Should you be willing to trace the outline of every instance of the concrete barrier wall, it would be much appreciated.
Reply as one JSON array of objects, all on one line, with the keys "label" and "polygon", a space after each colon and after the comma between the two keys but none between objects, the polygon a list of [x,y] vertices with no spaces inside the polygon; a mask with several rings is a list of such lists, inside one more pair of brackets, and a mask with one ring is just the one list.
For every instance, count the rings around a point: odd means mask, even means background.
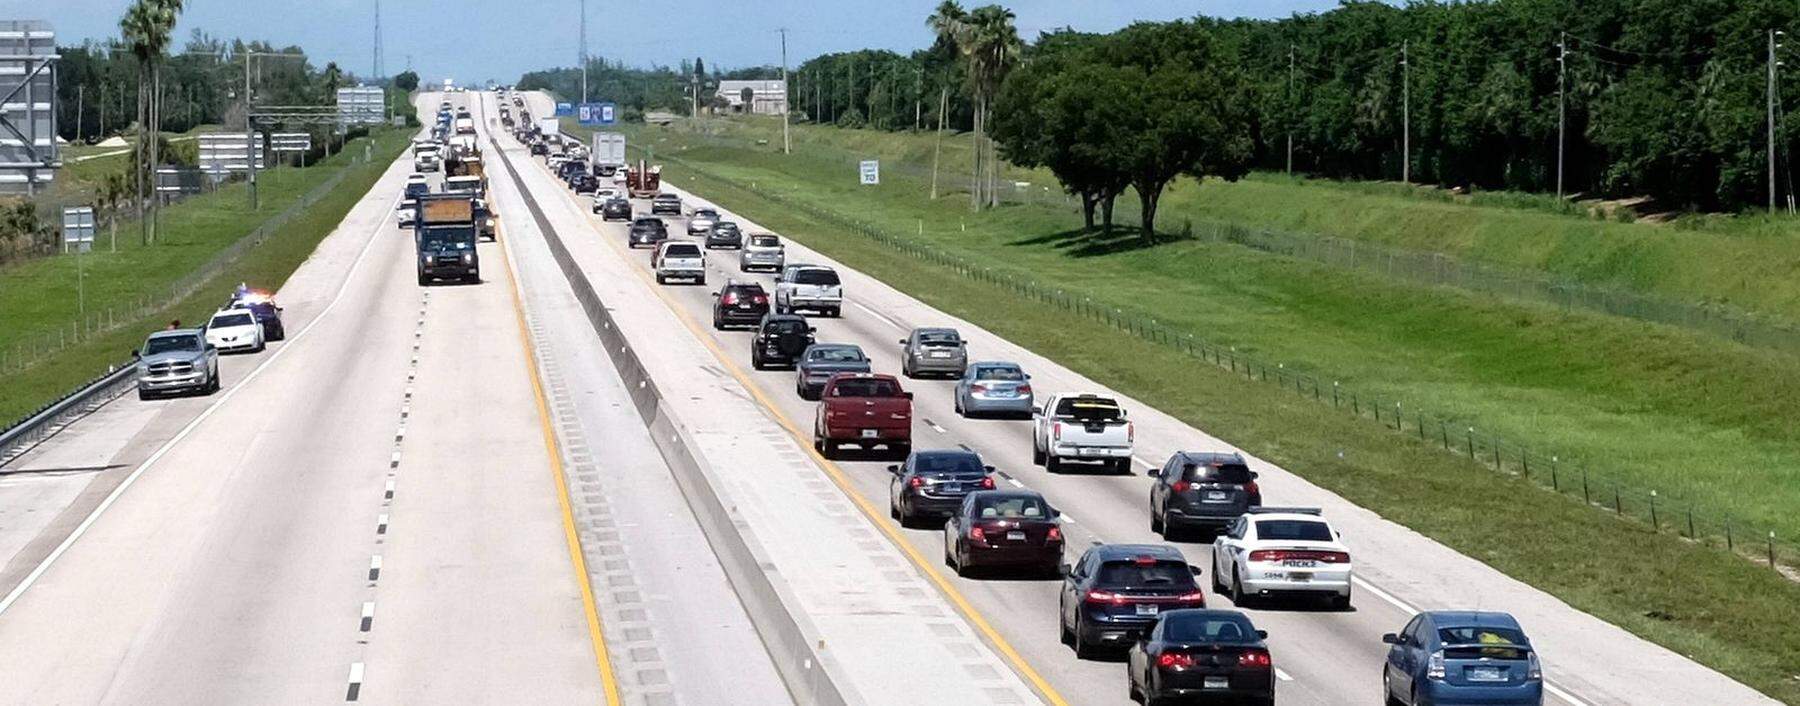
[{"label": "concrete barrier wall", "polygon": [[817,629],[811,624],[796,598],[753,537],[739,531],[737,514],[722,501],[716,471],[698,455],[685,427],[664,409],[661,393],[536,201],[513,164],[493,139],[489,143],[522,195],[553,256],[630,393],[635,408],[644,421],[782,677],[798,704],[828,706],[864,703],[843,675],[843,667],[819,648],[824,644]]}]

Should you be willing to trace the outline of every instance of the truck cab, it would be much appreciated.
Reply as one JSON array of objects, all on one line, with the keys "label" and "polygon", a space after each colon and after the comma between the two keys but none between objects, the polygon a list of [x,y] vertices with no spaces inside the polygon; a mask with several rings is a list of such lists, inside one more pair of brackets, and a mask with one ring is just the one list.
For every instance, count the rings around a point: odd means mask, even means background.
[{"label": "truck cab", "polygon": [[420,197],[415,234],[418,283],[423,286],[441,278],[471,283],[480,283],[479,257],[476,246],[478,230],[473,198],[465,194],[436,194]]},{"label": "truck cab", "polygon": [[822,389],[816,411],[813,437],[815,449],[828,458],[832,458],[843,445],[854,445],[868,452],[880,446],[903,457],[911,452],[912,395],[903,389],[898,379],[891,375],[868,373],[837,373],[829,378]]}]

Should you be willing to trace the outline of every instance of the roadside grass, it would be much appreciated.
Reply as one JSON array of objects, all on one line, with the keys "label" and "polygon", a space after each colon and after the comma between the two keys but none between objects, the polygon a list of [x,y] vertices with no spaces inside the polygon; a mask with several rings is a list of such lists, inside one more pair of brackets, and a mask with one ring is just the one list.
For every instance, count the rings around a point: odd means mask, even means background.
[{"label": "roadside grass", "polygon": [[[1348,414],[1320,414],[1318,403],[1197,361],[1167,346],[1156,345],[1003,288],[968,279],[736,187],[668,165],[665,174],[723,204],[937,306],[1124,391],[1394,520],[1604,619],[1708,665],[1784,701],[1800,704],[1800,632],[1800,586],[1730,554],[1624,521],[1402,435],[1382,431]],[[833,203],[866,219],[877,215],[868,200],[846,201],[840,194]],[[707,169],[723,173],[739,156],[710,154]],[[766,187],[779,178],[766,170],[748,170]],[[1139,291],[1131,295],[1166,301],[1170,294]],[[803,184],[788,181],[783,196],[795,197]],[[1077,270],[1099,268],[1090,258],[1076,263]]]},{"label": "roadside grass", "polygon": [[[375,134],[372,163],[353,164],[362,149],[354,148],[308,169],[274,169],[258,178],[263,207],[252,213],[242,183],[172,205],[163,211],[160,243],[147,247],[138,245],[136,221],[120,224],[118,253],[106,253],[107,233],[101,229],[95,251],[84,257],[87,307],[90,313],[162,292],[338,171],[349,169],[352,173],[323,200],[280,227],[277,232],[190,295],[108,332],[66,348],[54,358],[0,378],[0,423],[10,423],[129,357],[127,352],[141,342],[145,333],[174,318],[187,323],[203,320],[240,280],[274,289],[287,279],[410,142],[410,131],[390,130]],[[17,341],[65,326],[77,318],[74,257],[60,256],[26,261],[0,270],[0,307],[5,323],[0,329],[0,350]]]}]

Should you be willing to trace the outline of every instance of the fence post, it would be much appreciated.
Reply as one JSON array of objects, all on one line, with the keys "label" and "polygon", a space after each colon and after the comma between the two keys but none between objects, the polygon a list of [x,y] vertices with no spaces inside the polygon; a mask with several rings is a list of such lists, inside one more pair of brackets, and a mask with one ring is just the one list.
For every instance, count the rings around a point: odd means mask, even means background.
[{"label": "fence post", "polygon": [[1472,460],[1476,459],[1473,438],[1474,429],[1472,426],[1467,428],[1467,434],[1468,454]]},{"label": "fence post", "polygon": [[1688,528],[1687,533],[1689,539],[1697,539],[1695,531],[1693,516],[1693,509],[1691,503],[1687,510],[1687,524]]},{"label": "fence post", "polygon": [[1622,516],[1622,497],[1619,485],[1615,482],[1614,488],[1615,492],[1615,506],[1616,514]]},{"label": "fence post", "polygon": [[1340,400],[1339,395],[1340,383],[1337,381],[1333,381],[1333,401],[1334,409],[1340,407]]},{"label": "fence post", "polygon": [[1313,393],[1316,401],[1321,400],[1321,396],[1317,378],[1312,380]]},{"label": "fence post", "polygon": [[1649,505],[1653,528],[1653,532],[1660,531],[1659,522],[1656,506],[1657,490],[1650,490],[1650,496]]},{"label": "fence post", "polygon": [[1585,468],[1582,469],[1582,487],[1584,503],[1592,505],[1591,497],[1588,470]]},{"label": "fence post", "polygon": [[1770,531],[1767,538],[1768,556],[1769,564],[1772,569],[1776,567],[1776,557],[1774,541],[1775,537],[1774,531]]},{"label": "fence post", "polygon": [[1529,480],[1529,469],[1528,450],[1522,447],[1521,446],[1520,455],[1522,477]]},{"label": "fence post", "polygon": [[1381,404],[1377,401],[1371,404],[1375,421],[1381,423],[1380,413],[1381,409]]},{"label": "fence post", "polygon": [[1449,450],[1447,431],[1447,423],[1443,421],[1440,421],[1440,433],[1444,449]]},{"label": "fence post", "polygon": [[1352,392],[1353,414],[1355,416],[1360,417],[1360,407],[1359,400],[1356,394]]},{"label": "fence post", "polygon": [[1730,521],[1727,519],[1724,523],[1725,533],[1728,546],[1728,551],[1735,551],[1734,539]]},{"label": "fence post", "polygon": [[1403,431],[1403,416],[1401,403],[1397,402],[1395,404],[1395,412],[1394,416],[1396,427],[1395,426],[1396,431]]},{"label": "fence post", "polygon": [[1552,456],[1551,475],[1553,490],[1560,492],[1558,476],[1558,457]]},{"label": "fence post", "polygon": [[1495,438],[1493,442],[1494,458],[1496,469],[1496,471],[1503,471],[1501,452],[1501,445],[1498,438]]}]

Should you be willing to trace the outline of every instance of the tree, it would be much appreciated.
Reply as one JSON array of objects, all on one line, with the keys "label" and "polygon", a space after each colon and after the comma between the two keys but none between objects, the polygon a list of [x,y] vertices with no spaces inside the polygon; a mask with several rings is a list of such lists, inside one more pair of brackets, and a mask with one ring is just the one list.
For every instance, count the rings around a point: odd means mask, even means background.
[{"label": "tree", "polygon": [[1111,74],[1116,69],[1095,65],[1085,50],[1095,37],[1070,32],[1041,39],[1031,59],[1005,81],[994,107],[993,135],[1003,157],[1019,166],[1048,168],[1064,188],[1082,201],[1085,228],[1094,230],[1096,207],[1102,209],[1105,229],[1111,230],[1113,199],[1130,184],[1130,175],[1115,157],[1114,142],[1125,138],[1113,133],[1128,120],[1116,111],[1130,103]]},{"label": "tree", "polygon": [[755,92],[751,87],[746,86],[740,90],[740,97],[743,107],[743,112],[748,113],[754,112],[753,109],[754,96]]},{"label": "tree", "polygon": [[411,92],[418,88],[420,78],[418,74],[412,70],[408,70],[396,75],[393,79],[393,86],[404,91]]},{"label": "tree", "polygon": [[335,62],[328,62],[321,76],[325,100],[333,100],[343,81],[343,73]]}]

